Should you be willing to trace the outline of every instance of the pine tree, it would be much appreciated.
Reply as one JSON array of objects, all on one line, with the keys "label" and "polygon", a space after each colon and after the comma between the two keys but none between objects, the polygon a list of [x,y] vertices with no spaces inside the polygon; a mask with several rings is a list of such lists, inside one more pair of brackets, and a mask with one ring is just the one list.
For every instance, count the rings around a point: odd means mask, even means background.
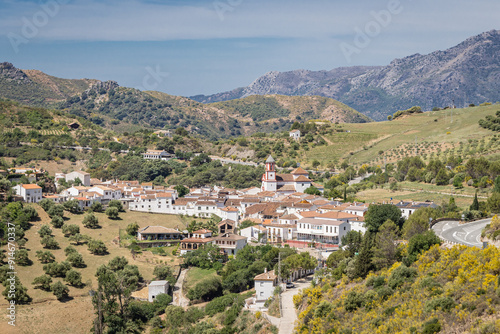
[{"label": "pine tree", "polygon": [[470,207],[471,212],[473,210],[479,210],[479,204],[477,196],[477,192],[476,190],[475,195],[473,202]]},{"label": "pine tree", "polygon": [[364,236],[363,241],[360,252],[356,257],[354,276],[363,278],[374,268],[372,260],[373,256],[373,251],[372,251],[374,244],[374,240],[375,234],[369,231],[367,231]]}]

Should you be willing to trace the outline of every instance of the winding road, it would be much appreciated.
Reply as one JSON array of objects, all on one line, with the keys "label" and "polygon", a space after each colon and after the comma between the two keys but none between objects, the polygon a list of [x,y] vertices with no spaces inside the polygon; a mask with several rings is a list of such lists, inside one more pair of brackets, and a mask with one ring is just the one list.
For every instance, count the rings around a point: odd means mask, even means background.
[{"label": "winding road", "polygon": [[189,305],[190,300],[188,299],[184,296],[182,286],[185,279],[186,272],[190,269],[182,269],[177,281],[173,289],[173,302],[172,304],[176,306],[180,306],[184,308],[188,307]]},{"label": "winding road", "polygon": [[491,219],[485,219],[469,223],[461,224],[457,221],[442,221],[435,224],[432,228],[438,237],[449,242],[462,244],[467,246],[474,247],[482,248],[483,244],[481,240],[481,233],[485,226],[491,222]]}]

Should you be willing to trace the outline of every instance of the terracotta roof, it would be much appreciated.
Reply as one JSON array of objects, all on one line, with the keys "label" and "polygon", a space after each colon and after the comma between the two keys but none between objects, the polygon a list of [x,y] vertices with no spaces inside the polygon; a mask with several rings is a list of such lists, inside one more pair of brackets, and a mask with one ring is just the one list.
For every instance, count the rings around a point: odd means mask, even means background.
[{"label": "terracotta roof", "polygon": [[331,211],[333,212],[328,212],[321,214],[315,217],[321,218],[336,219],[350,219],[357,218],[358,216],[351,214],[343,212],[335,211]]},{"label": "terracotta roof", "polygon": [[299,176],[294,180],[297,182],[311,182],[311,180],[305,176],[301,175]]},{"label": "terracotta roof", "polygon": [[41,187],[35,184],[22,184],[21,186],[25,189],[42,189]]},{"label": "terracotta roof", "polygon": [[278,186],[277,189],[279,191],[295,191],[295,186],[290,184],[288,184],[286,185]]},{"label": "terracotta roof", "polygon": [[213,238],[187,238],[182,240],[181,243],[208,243],[212,242]]},{"label": "terracotta roof", "polygon": [[235,222],[234,221],[229,219],[225,219],[218,223],[218,226],[225,225],[223,224],[228,224],[234,226],[235,224]]},{"label": "terracotta roof", "polygon": [[321,213],[319,213],[315,211],[303,211],[299,213],[300,215],[301,216],[305,218],[315,217],[320,214]]},{"label": "terracotta roof", "polygon": [[245,197],[240,201],[243,203],[259,203],[260,201],[260,199],[256,197]]},{"label": "terracotta roof", "polygon": [[313,186],[319,189],[324,189],[324,186],[318,183],[314,182],[312,182],[312,186]]},{"label": "terracotta roof", "polygon": [[220,210],[223,210],[221,211],[230,212],[236,212],[240,211],[236,208],[232,207],[226,207]]},{"label": "terracotta roof", "polygon": [[294,177],[292,174],[277,174],[276,176],[276,180],[279,182],[295,182]]},{"label": "terracotta roof", "polygon": [[290,215],[285,215],[281,217],[280,218],[280,219],[287,220],[295,220],[300,219],[294,214],[288,214]]},{"label": "terracotta roof", "polygon": [[297,224],[267,224],[266,227],[284,228],[295,228],[295,229],[297,228]]},{"label": "terracotta roof", "polygon": [[296,133],[301,131],[297,129],[296,129],[289,132],[292,133]]},{"label": "terracotta roof", "polygon": [[160,198],[164,197],[168,198],[172,197],[172,194],[170,193],[159,193],[155,195],[157,196],[155,197]]},{"label": "terracotta roof", "polygon": [[156,196],[154,195],[141,195],[140,198],[144,200],[151,199],[156,199]]},{"label": "terracotta roof", "polygon": [[174,229],[168,228],[161,226],[148,226],[139,230],[138,232],[142,234],[157,234],[170,233],[181,234],[180,232]]},{"label": "terracotta roof", "polygon": [[215,201],[198,201],[197,200],[196,205],[216,205]]},{"label": "terracotta roof", "polygon": [[273,281],[277,279],[277,274],[276,276],[273,269],[272,271],[271,271],[257,275],[254,279],[256,281]]},{"label": "terracotta roof", "polygon": [[142,186],[153,186],[153,183],[151,182],[145,182],[140,185]]},{"label": "terracotta roof", "polygon": [[298,175],[309,175],[309,173],[307,171],[300,167],[296,168],[293,172],[292,170],[291,174]]},{"label": "terracotta roof", "polygon": [[201,234],[212,233],[212,231],[211,230],[203,229],[199,229],[201,230],[194,231],[193,234]]},{"label": "terracotta roof", "polygon": [[276,193],[271,191],[264,191],[257,194],[260,197],[272,197],[276,195]]},{"label": "terracotta roof", "polygon": [[191,202],[194,202],[194,200],[190,199],[183,198],[179,198],[177,199],[176,199],[174,204],[172,205],[180,206],[184,206]]}]

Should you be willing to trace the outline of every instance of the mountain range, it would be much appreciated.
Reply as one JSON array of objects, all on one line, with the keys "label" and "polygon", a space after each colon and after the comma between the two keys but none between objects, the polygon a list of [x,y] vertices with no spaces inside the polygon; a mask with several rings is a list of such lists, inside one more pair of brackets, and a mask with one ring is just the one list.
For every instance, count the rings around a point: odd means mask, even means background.
[{"label": "mountain range", "polygon": [[184,127],[192,133],[208,139],[215,139],[249,135],[258,132],[276,132],[289,129],[295,121],[306,121],[312,119],[319,119],[342,123],[355,123],[372,122],[370,118],[344,104],[329,98],[317,96],[282,96],[278,95],[254,96],[223,102],[204,104],[185,97],[171,95],[155,91],[145,91],[119,86],[117,82],[86,79],[73,80],[57,78],[36,70],[20,70],[10,63],[0,63],[0,98],[6,98],[28,105],[59,109],[118,132],[127,132],[145,129],[174,129],[178,127]]},{"label": "mountain range", "polygon": [[384,120],[396,111],[407,109],[418,104],[425,110],[455,105],[460,107],[487,102],[500,101],[500,31],[492,30],[470,38],[446,51],[436,51],[426,55],[416,54],[400,59],[396,59],[386,66],[365,67],[361,66],[337,68],[329,71],[319,71],[297,70],[286,72],[269,72],[259,78],[248,86],[208,96],[202,95],[193,96],[190,98],[203,103],[209,103],[242,98],[253,95],[279,94],[293,96],[297,95],[304,96],[316,95],[332,98],[348,105],[375,120]]}]

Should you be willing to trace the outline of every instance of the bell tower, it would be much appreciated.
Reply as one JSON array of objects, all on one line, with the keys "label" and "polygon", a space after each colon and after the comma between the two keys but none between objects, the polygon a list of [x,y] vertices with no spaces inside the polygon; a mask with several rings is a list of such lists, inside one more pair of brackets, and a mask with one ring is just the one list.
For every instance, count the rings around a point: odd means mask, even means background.
[{"label": "bell tower", "polygon": [[277,189],[276,169],[275,165],[275,161],[272,157],[271,154],[266,161],[266,168],[265,172],[262,177],[262,190],[265,191],[276,191]]}]

